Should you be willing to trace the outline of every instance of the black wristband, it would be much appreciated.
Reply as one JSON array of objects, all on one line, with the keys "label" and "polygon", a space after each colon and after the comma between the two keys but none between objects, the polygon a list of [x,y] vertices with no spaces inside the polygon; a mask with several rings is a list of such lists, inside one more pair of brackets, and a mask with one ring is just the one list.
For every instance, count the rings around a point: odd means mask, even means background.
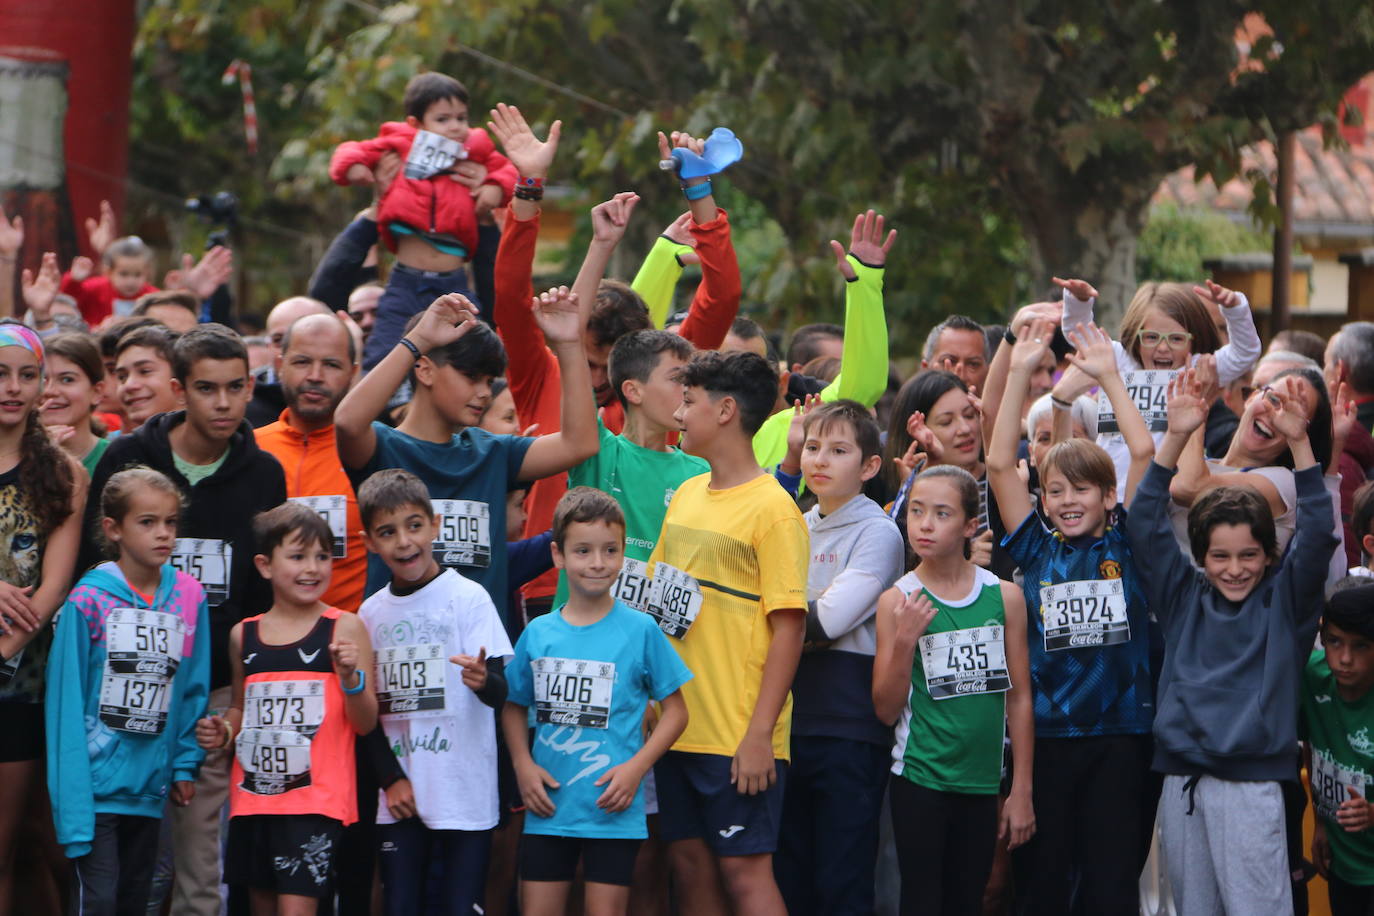
[{"label": "black wristband", "polygon": [[398,339],[398,344],[409,350],[417,363],[424,356],[416,345],[405,337]]},{"label": "black wristband", "polygon": [[1009,326],[1004,332],[1003,339],[1005,342],[1014,346],[1017,343],[1017,339]]}]

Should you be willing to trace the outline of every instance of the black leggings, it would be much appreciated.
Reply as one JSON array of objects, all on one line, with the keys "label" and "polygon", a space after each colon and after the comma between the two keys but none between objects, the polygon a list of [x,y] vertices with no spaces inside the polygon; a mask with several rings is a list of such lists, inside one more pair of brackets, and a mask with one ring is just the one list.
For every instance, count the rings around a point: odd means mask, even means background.
[{"label": "black leggings", "polygon": [[998,824],[996,795],[969,795],[930,790],[895,774],[890,781],[890,802],[894,836],[901,878],[901,916],[980,916],[982,909],[982,898],[993,861]]},{"label": "black leggings", "polygon": [[1332,916],[1374,916],[1374,886],[1349,884],[1332,874],[1328,879],[1329,899]]}]

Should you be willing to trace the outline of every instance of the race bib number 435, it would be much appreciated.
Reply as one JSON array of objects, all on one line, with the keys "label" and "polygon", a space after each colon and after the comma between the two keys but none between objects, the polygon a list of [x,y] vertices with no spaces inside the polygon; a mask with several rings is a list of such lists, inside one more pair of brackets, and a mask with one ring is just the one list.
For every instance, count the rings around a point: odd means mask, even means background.
[{"label": "race bib number 435", "polygon": [[1011,685],[1006,665],[1003,627],[998,624],[925,635],[919,641],[920,655],[929,693],[934,700],[941,700],[955,697],[1008,691]]},{"label": "race bib number 435", "polygon": [[433,544],[434,559],[442,568],[469,567],[486,568],[491,564],[490,507],[484,502],[473,500],[432,499],[432,506],[440,522],[439,532]]},{"label": "race bib number 435", "polygon": [[532,660],[536,722],[599,729],[607,728],[616,670],[614,663],[552,657],[543,657]]},{"label": "race bib number 435", "polygon": [[204,589],[208,605],[212,607],[222,604],[228,598],[233,551],[232,545],[216,539],[177,538],[171,560],[175,567],[198,581]]},{"label": "race bib number 435", "polygon": [[186,629],[185,621],[178,616],[157,611],[117,607],[106,619],[106,660],[101,686],[99,713],[101,720],[112,729],[129,733],[155,735],[163,731],[167,723],[172,679],[182,658]]},{"label": "race bib number 435", "polygon": [[1046,651],[1113,645],[1129,642],[1130,634],[1123,579],[1076,581],[1041,587],[1041,610]]}]

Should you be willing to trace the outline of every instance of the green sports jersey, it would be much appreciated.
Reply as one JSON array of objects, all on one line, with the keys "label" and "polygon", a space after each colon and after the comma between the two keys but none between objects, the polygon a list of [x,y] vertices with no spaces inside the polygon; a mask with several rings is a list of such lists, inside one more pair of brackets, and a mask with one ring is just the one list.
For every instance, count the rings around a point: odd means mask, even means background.
[{"label": "green sports jersey", "polygon": [[[888,375],[888,335],[883,303],[883,268],[865,265],[850,254],[848,261],[857,276],[846,284],[845,324],[840,374],[819,393],[823,403],[846,398],[872,408],[886,390]],[[792,416],[792,410],[784,410],[769,417],[752,439],[755,456],[761,467],[771,470],[786,457],[788,431]]]},{"label": "green sports jersey", "polygon": [[1335,821],[1335,811],[1349,795],[1348,787],[1367,799],[1374,762],[1374,690],[1350,703],[1341,698],[1323,650],[1317,649],[1310,657],[1303,675],[1300,736],[1311,745],[1312,757],[1310,780],[1316,816],[1324,818],[1332,859],[1332,868],[1340,879],[1355,885],[1374,885],[1374,835],[1369,831],[1348,833]]},{"label": "green sports jersey", "polygon": [[[969,595],[960,602],[945,601],[925,591],[938,611],[916,649],[908,701],[897,724],[891,772],[935,791],[969,794],[996,794],[1001,782],[1003,740],[1005,729],[1005,693],[1011,686],[1006,663],[1004,639],[1005,614],[1000,580],[988,570],[975,567],[975,583]],[[915,570],[898,579],[896,587],[907,595],[924,588]]]},{"label": "green sports jersey", "polygon": [[[613,591],[616,597],[638,610],[644,610],[648,579],[644,574],[644,566],[656,545],[669,502],[683,481],[709,471],[708,462],[674,448],[661,452],[641,447],[599,425],[600,446],[598,453],[569,471],[569,487],[590,485],[615,497],[626,517],[625,565]],[[561,572],[553,606],[561,606],[567,599],[566,577]]]}]

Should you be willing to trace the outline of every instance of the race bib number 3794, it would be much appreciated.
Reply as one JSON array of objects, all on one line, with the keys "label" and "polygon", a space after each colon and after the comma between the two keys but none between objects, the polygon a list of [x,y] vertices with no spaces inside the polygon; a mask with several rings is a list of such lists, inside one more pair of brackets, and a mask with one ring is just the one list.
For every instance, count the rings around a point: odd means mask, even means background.
[{"label": "race bib number 3794", "polygon": [[[1151,432],[1159,432],[1167,429],[1167,387],[1177,372],[1173,370],[1139,370],[1122,373],[1122,380],[1128,394],[1134,402]],[[1120,430],[1119,421],[1106,393],[1099,393],[1099,407],[1097,429],[1099,433],[1116,433]]]}]

